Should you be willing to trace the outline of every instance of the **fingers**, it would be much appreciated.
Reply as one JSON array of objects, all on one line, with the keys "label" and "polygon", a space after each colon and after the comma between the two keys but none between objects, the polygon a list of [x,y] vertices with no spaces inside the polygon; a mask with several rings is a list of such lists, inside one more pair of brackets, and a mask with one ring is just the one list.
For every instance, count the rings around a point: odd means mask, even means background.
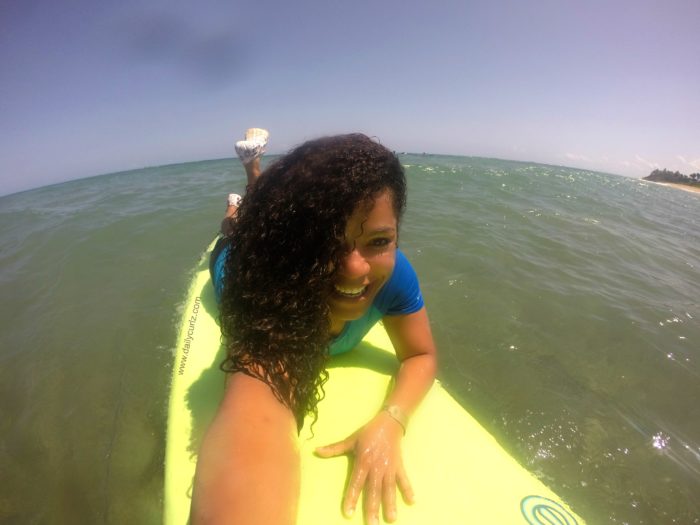
[{"label": "fingers", "polygon": [[363,441],[358,441],[359,435],[355,434],[345,439],[326,446],[318,447],[315,451],[319,457],[328,458],[351,453],[355,455],[355,461],[345,493],[342,505],[343,514],[350,518],[354,513],[361,493],[363,493],[363,506],[365,521],[368,525],[378,525],[380,506],[382,506],[385,522],[394,522],[397,518],[396,490],[397,486],[407,504],[414,503],[414,492],[404,469],[399,452],[383,445],[379,446],[370,446],[360,445]]},{"label": "fingers", "polygon": [[395,476],[388,474],[385,478],[382,485],[382,503],[385,521],[390,522],[394,522],[397,516],[396,509],[396,480]]},{"label": "fingers", "polygon": [[345,495],[343,502],[343,512],[346,517],[352,516],[356,507],[360,492],[361,492],[366,480],[368,472],[366,468],[358,462],[356,462],[352,472],[351,476]]},{"label": "fingers", "polygon": [[328,458],[346,454],[352,451],[355,439],[352,436],[342,441],[316,448],[314,453],[323,458]]},{"label": "fingers", "polygon": [[414,504],[414,493],[410,482],[407,476],[403,465],[400,465],[397,471],[396,478],[396,484],[399,488],[402,494],[404,501],[408,504]]},{"label": "fingers", "polygon": [[369,525],[379,525],[379,512],[382,482],[382,473],[375,470],[369,475],[365,484],[364,501],[364,510],[366,523]]},{"label": "fingers", "polygon": [[368,468],[357,462],[351,476],[343,503],[343,512],[346,517],[351,517],[354,513],[361,491],[364,496],[364,510],[365,520],[368,525],[379,525],[379,509],[381,504],[385,521],[391,523],[397,519],[396,489],[399,488],[406,503],[411,505],[414,501],[413,489],[402,465],[395,471],[382,468]]}]

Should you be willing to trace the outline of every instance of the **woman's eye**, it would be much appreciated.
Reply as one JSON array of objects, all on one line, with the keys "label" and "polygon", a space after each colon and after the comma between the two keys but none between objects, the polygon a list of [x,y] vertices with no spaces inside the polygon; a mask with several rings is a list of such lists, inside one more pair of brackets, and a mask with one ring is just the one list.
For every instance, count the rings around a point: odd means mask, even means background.
[{"label": "woman's eye", "polygon": [[370,245],[374,247],[380,247],[387,246],[391,241],[390,239],[386,238],[376,238],[370,241]]}]

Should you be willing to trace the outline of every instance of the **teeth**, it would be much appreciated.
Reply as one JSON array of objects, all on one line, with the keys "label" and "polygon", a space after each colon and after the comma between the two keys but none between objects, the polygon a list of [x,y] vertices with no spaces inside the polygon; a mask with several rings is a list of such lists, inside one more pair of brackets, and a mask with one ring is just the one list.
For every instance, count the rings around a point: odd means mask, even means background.
[{"label": "teeth", "polygon": [[361,287],[357,288],[351,288],[343,287],[335,284],[335,290],[344,295],[351,296],[358,296],[362,294],[366,290],[366,286]]}]

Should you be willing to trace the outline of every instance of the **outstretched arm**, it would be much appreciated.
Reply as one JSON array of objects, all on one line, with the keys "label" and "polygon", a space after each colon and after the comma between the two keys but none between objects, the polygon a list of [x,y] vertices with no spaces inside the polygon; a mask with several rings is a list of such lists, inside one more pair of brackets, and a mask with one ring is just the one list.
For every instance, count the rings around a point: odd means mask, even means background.
[{"label": "outstretched arm", "polygon": [[384,325],[391,340],[401,363],[393,388],[385,400],[385,405],[393,409],[381,411],[361,429],[343,441],[318,449],[317,453],[323,457],[330,457],[351,452],[355,457],[353,469],[343,503],[343,510],[347,516],[353,513],[361,492],[365,492],[364,511],[366,522],[372,525],[379,523],[379,508],[381,503],[386,521],[391,522],[396,519],[396,491],[397,485],[408,504],[413,502],[413,492],[403,466],[400,447],[405,428],[406,422],[430,388],[434,380],[437,367],[436,352],[425,307],[412,314],[384,317]]},{"label": "outstretched arm", "polygon": [[192,525],[206,524],[235,523],[239,525],[266,525],[270,524],[291,525],[295,523],[300,480],[300,470],[295,417],[290,410],[276,399],[268,385],[261,381],[241,373],[234,373],[229,379],[223,400],[216,416],[205,436],[199,455],[195,477],[191,513]]}]

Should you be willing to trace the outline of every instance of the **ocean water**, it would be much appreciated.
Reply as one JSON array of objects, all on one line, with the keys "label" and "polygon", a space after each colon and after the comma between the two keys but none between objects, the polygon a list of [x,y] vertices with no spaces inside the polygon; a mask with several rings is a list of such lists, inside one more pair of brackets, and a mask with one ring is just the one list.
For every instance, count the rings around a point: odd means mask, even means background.
[{"label": "ocean water", "polygon": [[[519,461],[548,484],[591,524],[700,524],[700,195],[627,178],[566,168],[477,158],[403,155],[409,186],[409,206],[402,225],[401,244],[419,274],[441,358],[440,377],[448,388]],[[0,523],[158,523],[161,518],[163,463],[167,397],[178,321],[192,268],[218,229],[227,193],[244,188],[244,173],[236,160],[228,159],[151,168],[79,180],[0,198],[0,455]]]}]

